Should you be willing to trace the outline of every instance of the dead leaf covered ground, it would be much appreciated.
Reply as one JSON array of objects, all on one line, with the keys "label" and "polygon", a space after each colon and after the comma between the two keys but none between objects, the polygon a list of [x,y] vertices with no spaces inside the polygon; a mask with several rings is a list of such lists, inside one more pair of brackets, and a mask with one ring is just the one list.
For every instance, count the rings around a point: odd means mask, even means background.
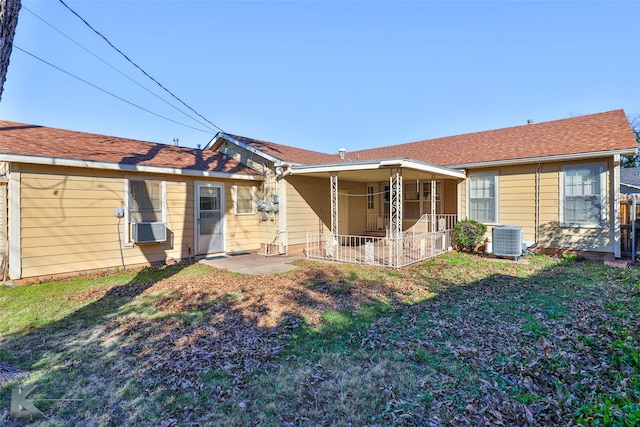
[{"label": "dead leaf covered ground", "polygon": [[[139,276],[122,285],[90,289],[51,299],[66,298],[83,306],[44,327],[1,336],[0,360],[30,373],[27,382],[38,384],[39,394],[33,399],[49,418],[31,425],[271,425],[294,426],[339,425],[635,425],[640,419],[640,321],[640,273],[635,269],[614,269],[597,262],[562,262],[538,255],[528,265],[488,261],[473,255],[455,253],[399,271],[302,261],[296,271],[276,275],[244,276],[197,265],[171,266],[153,277]],[[0,425],[24,425],[12,418],[0,404]],[[8,402],[10,383],[2,389],[0,402]],[[83,399],[71,403],[44,399]]]}]

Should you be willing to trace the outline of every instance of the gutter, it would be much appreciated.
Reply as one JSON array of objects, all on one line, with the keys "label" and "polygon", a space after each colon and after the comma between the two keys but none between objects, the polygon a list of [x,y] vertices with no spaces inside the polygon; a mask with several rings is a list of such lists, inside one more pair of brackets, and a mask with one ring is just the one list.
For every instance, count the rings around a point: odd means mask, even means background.
[{"label": "gutter", "polygon": [[343,163],[333,163],[314,165],[305,165],[297,167],[291,164],[290,174],[294,174],[298,173],[303,174],[307,173],[332,172],[357,171],[376,170],[393,167],[408,168],[424,172],[441,174],[462,179],[466,177],[465,171],[455,170],[449,167],[436,165],[424,162],[408,159],[384,159],[386,160],[367,161]]},{"label": "gutter", "polygon": [[607,157],[618,155],[624,156],[629,155],[633,155],[636,151],[635,147],[634,149],[625,149],[583,153],[565,154],[561,155],[536,157],[517,159],[510,159],[493,161],[466,163],[449,165],[446,167],[463,169],[472,168],[489,167],[513,165],[544,162],[546,163],[573,160],[577,160]]},{"label": "gutter", "polygon": [[132,172],[143,172],[164,174],[231,179],[258,181],[262,180],[262,177],[258,175],[248,175],[244,174],[215,171],[206,171],[194,169],[184,169],[168,167],[149,166],[128,164],[114,163],[72,159],[8,154],[0,154],[0,161],[41,165],[74,167],[109,170],[125,171]]}]

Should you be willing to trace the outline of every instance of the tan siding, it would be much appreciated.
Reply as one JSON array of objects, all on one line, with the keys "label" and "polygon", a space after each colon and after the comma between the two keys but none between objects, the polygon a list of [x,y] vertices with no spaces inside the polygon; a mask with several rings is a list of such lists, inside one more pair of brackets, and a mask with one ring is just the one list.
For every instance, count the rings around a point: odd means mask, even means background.
[{"label": "tan siding", "polygon": [[7,252],[8,235],[7,234],[8,229],[7,224],[7,198],[8,190],[7,185],[4,181],[0,185],[0,260],[3,260],[5,255]]},{"label": "tan siding", "polygon": [[443,208],[443,213],[448,214],[456,214],[457,208],[457,180],[444,180],[443,201],[444,201]]},{"label": "tan siding", "polygon": [[[610,191],[609,181],[611,176],[608,170],[610,163],[609,158],[584,162],[570,162],[544,164],[541,169],[540,190],[540,247],[559,249],[565,249],[613,252],[610,228],[594,228],[564,227],[559,224],[560,212],[560,172],[563,166],[573,166],[583,164],[602,164],[606,173],[606,192]],[[535,173],[537,164],[506,167],[498,169],[499,203],[499,223],[519,226],[523,227],[523,240],[535,240],[536,235],[535,200]],[[462,210],[466,214],[467,198],[467,190],[463,188]],[[489,226],[488,237],[493,228]],[[607,193],[607,201],[611,197]]]},{"label": "tan siding", "polygon": [[[586,164],[602,163],[608,177],[608,162],[604,159],[600,161],[561,163],[545,164],[542,169],[540,211],[540,234],[541,246],[556,249],[568,249],[592,251],[613,251],[609,228],[593,228],[563,227],[559,224],[560,212],[560,188],[561,184],[560,173],[562,167]],[[607,177],[607,193],[609,192],[608,179]]]},{"label": "tan siding", "polygon": [[[22,224],[21,235],[22,257],[22,277],[60,274],[90,269],[116,267],[121,265],[119,237],[122,241],[122,253],[126,265],[161,262],[168,257],[177,259],[186,258],[194,253],[194,178],[151,174],[126,173],[75,168],[22,165]],[[124,243],[124,222],[115,217],[113,209],[124,207],[125,183],[128,178],[157,180],[166,182],[167,242],[133,245]],[[233,215],[233,206],[230,194],[232,181],[225,182],[227,207],[226,218],[228,247],[233,250],[257,249],[257,222],[255,216],[241,217]],[[199,178],[198,182],[207,182]]]},{"label": "tan siding", "polygon": [[[166,191],[168,242],[157,246],[163,247],[168,244],[170,249],[162,248],[167,251],[166,256],[178,259],[186,258],[194,252],[194,212],[193,208],[194,186],[193,180],[189,179],[185,180],[169,176],[165,176],[166,182]],[[153,255],[161,259],[162,253],[156,253]],[[150,247],[146,249],[147,253],[151,252],[152,248]]]},{"label": "tan siding", "polygon": [[461,203],[460,214],[461,218],[458,218],[462,220],[469,218],[468,217],[468,208],[467,204],[468,200],[467,187],[467,182],[465,179],[460,185],[460,191],[461,197],[460,195]]},{"label": "tan siding", "polygon": [[[367,193],[366,183],[363,183],[344,181],[339,180],[338,185],[339,189],[339,193],[348,194],[350,196],[343,196],[348,198],[348,233],[354,235],[362,235],[366,230],[366,224],[367,218],[366,214],[367,210],[367,198],[361,196]],[[325,202],[330,206],[330,198],[327,198]],[[325,184],[329,187],[329,181],[325,179]],[[338,211],[338,215],[340,216],[340,211]]]},{"label": "tan siding", "polygon": [[520,166],[500,168],[498,177],[499,199],[498,217],[500,224],[516,225],[522,227],[523,235],[524,240],[535,240],[535,175],[536,165],[524,165]]},{"label": "tan siding", "polygon": [[259,172],[264,173],[273,169],[274,165],[273,162],[267,160],[235,144],[224,144],[216,150],[246,165]]},{"label": "tan siding", "polygon": [[290,245],[301,244],[305,244],[307,232],[315,233],[326,232],[330,229],[330,219],[331,215],[330,200],[330,185],[328,180],[294,176],[287,177],[287,211],[289,242]]},{"label": "tan siding", "polygon": [[256,204],[256,199],[260,194],[260,189],[254,184],[249,184],[241,182],[231,182],[226,184],[225,193],[225,198],[227,203],[225,215],[226,237],[226,248],[227,252],[235,252],[255,250],[259,249],[261,241],[260,235],[261,223],[259,214],[255,212],[249,215],[245,214],[235,214],[235,209],[236,197],[234,189],[234,185],[242,185],[251,187],[254,195],[254,211]]}]

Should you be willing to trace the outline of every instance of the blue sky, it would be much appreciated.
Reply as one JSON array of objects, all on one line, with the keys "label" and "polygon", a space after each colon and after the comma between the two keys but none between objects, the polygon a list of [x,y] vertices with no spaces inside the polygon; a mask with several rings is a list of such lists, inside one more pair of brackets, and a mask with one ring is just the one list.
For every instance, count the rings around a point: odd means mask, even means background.
[{"label": "blue sky", "polygon": [[[528,119],[539,122],[623,108],[630,117],[640,114],[640,24],[640,2],[520,2],[418,2],[205,1],[65,1],[71,7],[153,77],[214,124],[231,133],[326,152],[345,147],[348,151],[524,124]],[[179,137],[181,146],[205,145],[215,133],[148,93],[53,29],[51,25],[163,99],[188,112],[135,69],[56,0],[24,1],[14,41],[15,45],[103,89],[155,113],[207,132],[191,129],[139,110],[59,71],[14,48],[0,107],[0,117],[8,120],[165,143]]]}]

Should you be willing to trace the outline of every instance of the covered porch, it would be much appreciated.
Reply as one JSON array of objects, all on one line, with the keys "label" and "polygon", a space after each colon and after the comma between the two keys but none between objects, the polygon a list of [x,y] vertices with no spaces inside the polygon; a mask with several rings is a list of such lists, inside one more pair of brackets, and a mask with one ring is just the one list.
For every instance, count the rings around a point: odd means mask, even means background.
[{"label": "covered porch", "polygon": [[458,184],[465,178],[465,172],[407,159],[388,159],[381,161],[372,161],[306,166],[291,166],[287,173],[294,175],[302,175],[319,179],[329,187],[330,218],[326,228],[315,232],[307,231],[306,256],[310,258],[397,268],[422,261],[450,250],[453,227],[459,216]]}]

